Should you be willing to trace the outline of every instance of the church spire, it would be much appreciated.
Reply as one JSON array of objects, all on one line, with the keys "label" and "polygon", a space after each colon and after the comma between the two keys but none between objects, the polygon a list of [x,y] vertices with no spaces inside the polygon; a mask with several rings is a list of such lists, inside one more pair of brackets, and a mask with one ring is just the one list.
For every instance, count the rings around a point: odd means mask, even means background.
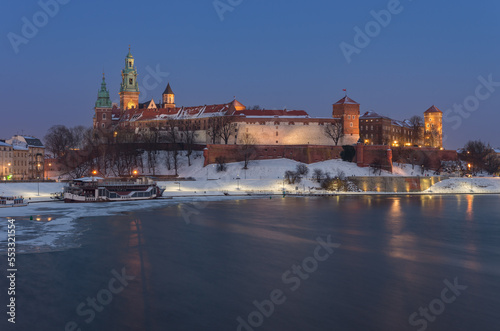
[{"label": "church spire", "polygon": [[109,95],[109,91],[107,90],[107,86],[105,80],[105,74],[103,73],[102,81],[101,84],[101,88],[98,92],[98,97],[95,106],[97,108],[111,108],[112,106],[111,99],[110,101]]},{"label": "church spire", "polygon": [[129,51],[125,59],[125,66],[122,72],[122,82],[120,88],[120,106],[122,110],[133,108],[138,108],[139,94],[140,94],[137,79],[138,74],[136,69],[134,65],[134,58],[131,53],[129,46]]}]

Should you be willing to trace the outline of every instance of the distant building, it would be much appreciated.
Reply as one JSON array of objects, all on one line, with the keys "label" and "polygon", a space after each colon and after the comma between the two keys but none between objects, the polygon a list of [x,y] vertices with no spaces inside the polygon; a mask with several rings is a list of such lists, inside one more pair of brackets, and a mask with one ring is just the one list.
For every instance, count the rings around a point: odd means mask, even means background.
[{"label": "distant building", "polygon": [[13,149],[12,145],[9,144],[2,140],[0,140],[0,180],[8,180],[12,174],[13,156]]},{"label": "distant building", "polygon": [[[123,130],[139,135],[143,135],[153,130],[164,133],[168,127],[167,122],[172,119],[190,121],[195,130],[195,144],[214,144],[214,140],[209,133],[212,123],[210,119],[216,116],[226,116],[231,117],[233,131],[227,144],[246,144],[248,137],[252,136],[252,144],[261,145],[334,145],[332,138],[325,136],[324,129],[325,125],[341,122],[343,135],[338,144],[355,144],[359,138],[359,123],[360,105],[346,96],[333,105],[332,117],[318,118],[311,117],[305,110],[256,110],[248,109],[236,99],[229,103],[191,107],[177,107],[175,101],[175,95],[169,83],[157,104],[154,100],[139,104],[140,91],[137,82],[137,72],[134,66],[134,59],[129,50],[125,60],[125,67],[122,71],[122,82],[120,88],[120,107],[112,105],[106,85],[104,75],[95,105],[94,124],[94,129],[109,132],[115,132],[115,137],[119,140],[118,131]],[[218,137],[215,143],[225,143]]]},{"label": "distant building", "polygon": [[404,146],[423,146],[423,127],[415,128],[409,120],[400,121],[389,118],[389,117],[380,115],[373,111],[368,111],[360,117],[360,137],[363,142],[368,145],[386,145],[395,147]]},{"label": "distant building", "polygon": [[44,162],[45,148],[41,141],[37,138],[27,136],[15,135],[10,139],[5,141],[13,147],[13,155],[12,172],[14,180],[39,179],[43,179],[44,175]]}]

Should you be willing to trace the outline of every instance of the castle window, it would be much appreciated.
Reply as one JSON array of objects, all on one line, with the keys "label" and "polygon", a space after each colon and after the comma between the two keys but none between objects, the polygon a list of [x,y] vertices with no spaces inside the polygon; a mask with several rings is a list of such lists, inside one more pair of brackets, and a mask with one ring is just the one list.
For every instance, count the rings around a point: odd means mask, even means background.
[{"label": "castle window", "polygon": [[132,63],[133,62],[129,61],[129,67],[132,67]]},{"label": "castle window", "polygon": [[353,127],[353,123],[351,121],[350,126],[351,127]]},{"label": "castle window", "polygon": [[104,112],[102,115],[102,119],[105,120],[106,120],[106,115]]},{"label": "castle window", "polygon": [[133,80],[131,77],[129,80],[129,85],[132,85],[133,84]]},{"label": "castle window", "polygon": [[348,119],[351,119],[351,115],[348,115]]}]

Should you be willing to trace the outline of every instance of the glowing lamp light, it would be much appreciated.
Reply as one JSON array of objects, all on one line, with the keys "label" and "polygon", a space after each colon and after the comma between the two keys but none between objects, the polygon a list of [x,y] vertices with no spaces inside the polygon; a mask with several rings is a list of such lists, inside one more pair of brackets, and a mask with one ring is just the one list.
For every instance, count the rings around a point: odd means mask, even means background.
[{"label": "glowing lamp light", "polygon": [[93,175],[97,175],[98,171],[97,173],[97,170],[93,170],[92,173]]},{"label": "glowing lamp light", "polygon": [[135,169],[133,172],[134,175],[137,175],[138,173],[137,169],[136,171]]}]

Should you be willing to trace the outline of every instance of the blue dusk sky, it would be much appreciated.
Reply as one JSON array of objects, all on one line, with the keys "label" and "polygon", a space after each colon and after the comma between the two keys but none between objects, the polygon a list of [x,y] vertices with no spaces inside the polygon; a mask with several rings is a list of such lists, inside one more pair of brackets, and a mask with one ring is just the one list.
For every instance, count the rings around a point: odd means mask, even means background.
[{"label": "blue dusk sky", "polygon": [[122,66],[130,43],[136,62],[142,95],[141,100],[159,99],[169,81],[176,95],[177,106],[191,106],[230,102],[234,96],[246,106],[259,105],[268,108],[304,109],[313,117],[331,117],[331,104],[343,97],[345,88],[350,97],[360,103],[362,113],[371,110],[396,119],[420,115],[433,104],[445,112],[445,148],[458,148],[470,139],[481,139],[499,148],[500,96],[500,1],[390,0],[315,1],[281,0],[210,0],[144,1],[7,0],[0,15],[2,79],[0,87],[3,102],[1,108],[0,139],[19,133],[43,137],[49,127],[56,124],[91,126],[94,104],[104,68],[112,100],[117,103]]}]

